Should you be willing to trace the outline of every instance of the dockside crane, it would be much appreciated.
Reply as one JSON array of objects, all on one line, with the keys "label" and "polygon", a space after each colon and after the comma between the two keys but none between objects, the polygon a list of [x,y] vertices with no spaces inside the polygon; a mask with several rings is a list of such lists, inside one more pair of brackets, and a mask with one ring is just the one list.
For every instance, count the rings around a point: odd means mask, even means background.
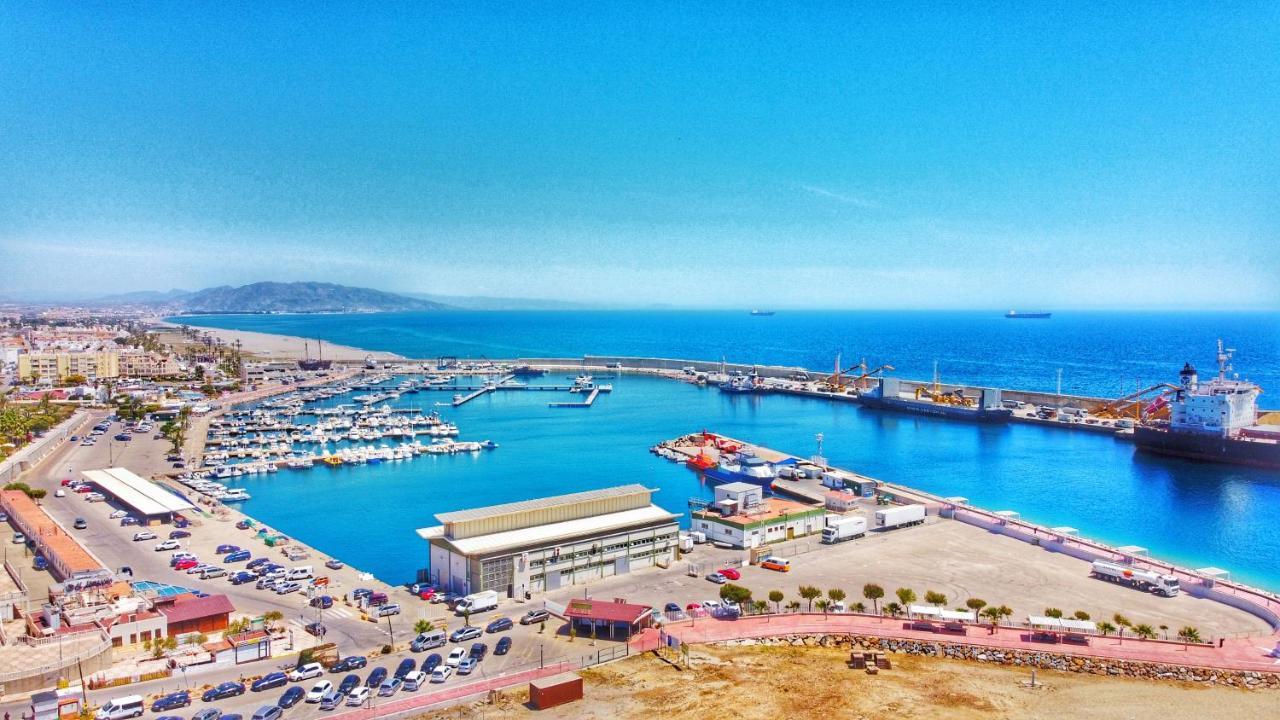
[{"label": "dockside crane", "polygon": [[1181,389],[1176,385],[1165,383],[1159,383],[1134,392],[1112,401],[1101,403],[1089,412],[1096,417],[1103,419],[1118,419],[1132,416],[1136,420],[1155,417],[1167,413],[1168,396]]}]

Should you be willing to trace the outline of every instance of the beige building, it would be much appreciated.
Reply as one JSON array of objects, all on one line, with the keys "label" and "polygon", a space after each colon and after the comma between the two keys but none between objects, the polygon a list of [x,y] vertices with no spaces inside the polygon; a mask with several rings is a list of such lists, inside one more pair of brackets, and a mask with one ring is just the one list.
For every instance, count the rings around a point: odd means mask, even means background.
[{"label": "beige building", "polygon": [[616,487],[435,515],[442,525],[418,530],[418,534],[430,544],[430,567],[426,575],[436,587],[465,594],[489,590],[510,597],[586,583],[642,567],[672,563],[678,540],[678,516],[652,503],[653,490],[636,484]]},{"label": "beige building", "polygon": [[28,380],[38,373],[40,378],[61,380],[71,375],[81,375],[91,380],[96,379],[115,378],[120,376],[120,354],[114,351],[93,352],[26,353],[18,356],[18,374],[21,379]]},{"label": "beige building", "polygon": [[171,376],[179,374],[183,371],[176,359],[170,355],[137,350],[120,352],[119,370],[121,376],[133,378],[151,378]]}]

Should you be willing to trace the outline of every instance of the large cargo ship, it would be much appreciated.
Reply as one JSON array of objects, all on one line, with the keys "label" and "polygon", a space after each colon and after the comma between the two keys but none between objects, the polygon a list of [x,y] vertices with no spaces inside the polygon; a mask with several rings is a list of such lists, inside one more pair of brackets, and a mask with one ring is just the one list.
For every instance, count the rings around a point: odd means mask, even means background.
[{"label": "large cargo ship", "polygon": [[1015,310],[1009,310],[1005,315],[1005,319],[1050,319],[1053,314],[1049,312],[1019,312]]},{"label": "large cargo ship", "polygon": [[1280,426],[1258,425],[1257,398],[1262,389],[1251,382],[1227,378],[1232,351],[1224,348],[1220,340],[1217,349],[1218,376],[1202,384],[1195,369],[1188,361],[1179,374],[1180,382],[1169,403],[1170,415],[1168,421],[1150,421],[1134,427],[1134,442],[1141,450],[1207,461],[1280,469]]},{"label": "large cargo ship", "polygon": [[859,402],[867,407],[936,416],[951,419],[990,423],[1006,423],[1012,415],[1011,410],[1002,406],[1000,389],[982,388],[978,397],[966,396],[959,391],[944,392],[939,390],[936,383],[933,389],[921,386],[912,394],[902,394],[900,379],[896,378],[881,378],[876,386],[858,396]]}]

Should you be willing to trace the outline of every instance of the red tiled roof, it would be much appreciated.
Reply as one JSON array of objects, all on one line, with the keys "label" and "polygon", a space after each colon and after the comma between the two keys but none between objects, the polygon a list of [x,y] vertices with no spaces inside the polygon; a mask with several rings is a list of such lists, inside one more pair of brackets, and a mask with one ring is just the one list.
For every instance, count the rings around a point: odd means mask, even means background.
[{"label": "red tiled roof", "polygon": [[184,600],[169,605],[157,606],[158,610],[165,615],[169,624],[173,624],[230,613],[235,610],[234,606],[227,596],[219,594],[201,598],[195,598]]},{"label": "red tiled roof", "polygon": [[571,618],[617,622],[637,623],[651,609],[647,606],[625,603],[626,602],[591,600],[570,600],[566,606],[565,616]]}]

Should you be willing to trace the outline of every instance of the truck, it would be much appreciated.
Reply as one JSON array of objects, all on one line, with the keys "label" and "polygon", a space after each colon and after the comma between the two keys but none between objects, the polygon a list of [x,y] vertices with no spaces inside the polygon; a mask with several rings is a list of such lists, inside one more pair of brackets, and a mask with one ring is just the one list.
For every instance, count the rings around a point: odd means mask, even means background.
[{"label": "truck", "polygon": [[461,599],[455,606],[455,612],[459,615],[466,613],[474,614],[480,612],[496,609],[498,605],[498,595],[496,591],[490,590],[468,595]]},{"label": "truck", "polygon": [[836,519],[822,529],[822,543],[832,544],[855,538],[859,538],[866,534],[867,524],[864,517],[842,517]]},{"label": "truck", "polygon": [[918,504],[913,504],[878,510],[875,514],[875,527],[881,531],[905,526],[923,524],[926,513],[925,506]]},{"label": "truck", "polygon": [[1105,580],[1167,597],[1173,597],[1179,594],[1179,582],[1176,576],[1123,564],[1099,560],[1095,560],[1091,566],[1091,576],[1100,579]]}]

